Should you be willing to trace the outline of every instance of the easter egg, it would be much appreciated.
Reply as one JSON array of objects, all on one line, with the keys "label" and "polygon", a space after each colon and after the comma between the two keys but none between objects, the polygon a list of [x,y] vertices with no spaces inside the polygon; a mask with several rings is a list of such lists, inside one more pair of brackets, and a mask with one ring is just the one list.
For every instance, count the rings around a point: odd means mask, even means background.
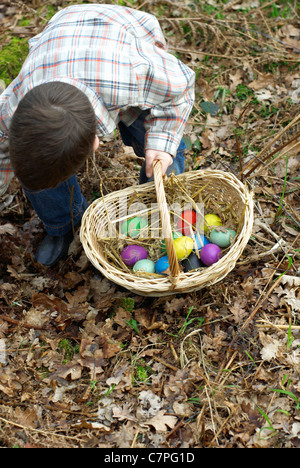
[{"label": "easter egg", "polygon": [[147,222],[145,218],[139,217],[135,217],[130,219],[123,222],[121,226],[121,233],[126,235],[132,238],[138,237],[140,235],[140,231],[146,227],[147,226]]},{"label": "easter egg", "polygon": [[231,229],[220,228],[216,228],[211,231],[211,232],[209,237],[211,242],[217,245],[222,248],[225,248],[231,245],[236,235],[235,231]]},{"label": "easter egg", "polygon": [[152,260],[148,259],[142,259],[135,263],[133,267],[133,271],[134,273],[138,272],[145,273],[154,273],[155,271],[155,264]]},{"label": "easter egg", "polygon": [[222,252],[220,247],[215,244],[211,243],[209,243],[202,248],[200,252],[200,258],[203,263],[208,266],[209,266],[217,262],[222,256]]},{"label": "easter egg", "polygon": [[[173,232],[172,233],[173,240],[179,237],[182,237],[183,234],[179,232],[175,231]],[[162,251],[165,252],[166,250],[166,243],[164,239],[162,242]]]},{"label": "easter egg", "polygon": [[215,214],[208,214],[204,216],[205,223],[204,224],[204,232],[206,233],[212,229],[218,226],[222,226],[222,222],[219,216]]},{"label": "easter egg", "polygon": [[163,274],[167,275],[169,273],[168,268],[169,270],[169,263],[168,256],[164,256],[160,258],[159,258],[156,263],[155,266],[155,272],[159,274]]},{"label": "easter egg", "polygon": [[174,239],[174,246],[177,258],[180,260],[185,258],[189,256],[193,249],[194,243],[193,239],[189,237],[185,236],[184,236]]},{"label": "easter egg", "polygon": [[146,250],[144,247],[137,245],[128,245],[123,249],[121,253],[121,257],[124,263],[128,266],[133,266],[137,261],[141,260],[146,259],[148,255]]},{"label": "easter egg", "polygon": [[191,231],[196,223],[197,215],[195,211],[191,210],[185,210],[180,217],[177,222],[177,227],[180,232],[184,235],[187,236],[191,234]]},{"label": "easter egg", "polygon": [[[198,251],[200,251],[204,245],[208,244],[210,242],[206,236],[202,234],[197,233],[195,236],[195,243],[197,247]],[[193,249],[194,251],[195,249],[195,245]]]},{"label": "easter egg", "polygon": [[182,267],[183,265],[184,271],[184,272],[188,272],[192,270],[196,270],[197,269],[205,266],[195,253],[191,253],[191,255],[187,258],[181,262]]}]

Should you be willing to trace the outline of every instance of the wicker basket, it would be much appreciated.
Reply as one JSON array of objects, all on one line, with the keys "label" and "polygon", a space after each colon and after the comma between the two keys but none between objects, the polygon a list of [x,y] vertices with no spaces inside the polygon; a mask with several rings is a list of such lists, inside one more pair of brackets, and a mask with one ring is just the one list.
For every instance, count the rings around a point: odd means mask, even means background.
[{"label": "wicker basket", "polygon": [[[208,170],[201,170],[183,173],[178,176],[162,177],[160,163],[155,163],[154,168],[154,181],[114,192],[96,200],[90,205],[83,216],[80,233],[80,237],[85,253],[95,268],[111,281],[139,295],[156,297],[196,291],[222,280],[234,268],[250,237],[253,223],[253,199],[246,186],[237,179],[234,175],[220,171]],[[229,206],[235,213],[237,222],[235,227],[237,234],[234,242],[218,262],[208,267],[186,273],[182,272],[176,255],[172,238],[171,218],[166,198],[170,185],[176,181],[184,188],[190,183],[196,184],[201,195],[218,203],[221,210]],[[167,277],[155,274],[135,274],[120,261],[120,263],[112,262],[112,256],[109,248],[110,242],[107,232],[114,233],[118,237],[117,223],[121,221],[122,217],[118,210],[119,200],[125,198],[129,200],[138,200],[147,206],[156,201],[160,213],[161,229],[161,235],[165,239],[166,251],[169,258],[170,268],[170,273]]]}]

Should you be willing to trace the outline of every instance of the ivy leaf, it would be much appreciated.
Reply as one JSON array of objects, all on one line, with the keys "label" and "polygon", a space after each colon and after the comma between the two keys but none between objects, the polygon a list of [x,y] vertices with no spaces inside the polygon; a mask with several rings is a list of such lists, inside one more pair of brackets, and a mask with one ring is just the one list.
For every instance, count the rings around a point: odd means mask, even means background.
[{"label": "ivy leaf", "polygon": [[200,103],[200,105],[203,111],[207,113],[211,114],[211,116],[215,116],[217,114],[219,110],[219,106],[216,103],[204,101]]}]

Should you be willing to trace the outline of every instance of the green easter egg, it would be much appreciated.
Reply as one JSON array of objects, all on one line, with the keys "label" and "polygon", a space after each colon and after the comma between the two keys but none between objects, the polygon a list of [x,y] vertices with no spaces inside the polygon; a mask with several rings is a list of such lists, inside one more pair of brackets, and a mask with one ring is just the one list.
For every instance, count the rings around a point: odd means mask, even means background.
[{"label": "green easter egg", "polygon": [[147,222],[145,218],[139,217],[135,217],[130,219],[123,222],[121,226],[121,233],[128,236],[129,237],[134,238],[138,237],[143,229],[147,226]]},{"label": "green easter egg", "polygon": [[209,238],[211,243],[213,243],[217,245],[222,248],[224,248],[229,247],[232,243],[236,235],[235,231],[231,229],[220,228],[216,228],[211,231]]},{"label": "green easter egg", "polygon": [[136,272],[143,273],[154,273],[155,271],[155,264],[152,260],[148,259],[145,259],[137,261],[133,267],[133,272],[136,273]]}]

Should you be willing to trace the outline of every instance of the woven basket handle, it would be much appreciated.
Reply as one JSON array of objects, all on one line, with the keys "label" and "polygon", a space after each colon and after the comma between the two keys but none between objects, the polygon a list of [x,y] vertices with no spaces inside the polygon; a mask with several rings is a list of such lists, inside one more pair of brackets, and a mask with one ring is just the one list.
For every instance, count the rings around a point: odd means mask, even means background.
[{"label": "woven basket handle", "polygon": [[176,253],[173,240],[171,224],[170,219],[170,214],[167,205],[165,194],[161,165],[160,161],[156,160],[153,164],[154,184],[155,182],[156,193],[161,217],[162,227],[162,234],[165,240],[166,246],[166,251],[168,256],[170,271],[170,282],[176,282],[180,272]]}]

